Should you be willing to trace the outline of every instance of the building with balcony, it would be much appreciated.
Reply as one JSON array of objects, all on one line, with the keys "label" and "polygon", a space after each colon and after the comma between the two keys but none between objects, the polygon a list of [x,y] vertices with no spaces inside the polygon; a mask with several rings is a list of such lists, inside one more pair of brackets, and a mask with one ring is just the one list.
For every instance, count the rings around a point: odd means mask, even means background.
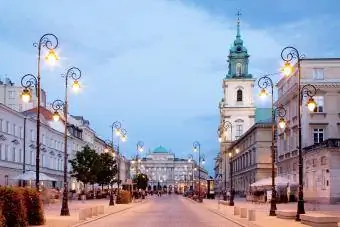
[{"label": "building with balcony", "polygon": [[[340,170],[336,167],[336,163],[340,164],[339,150],[335,147],[324,148],[325,141],[333,141],[340,138],[340,106],[336,104],[340,103],[340,95],[339,91],[340,85],[340,58],[318,58],[312,59],[306,58],[301,60],[301,86],[308,84],[314,85],[317,89],[316,97],[314,96],[317,106],[311,113],[306,106],[306,97],[302,100],[301,117],[301,128],[303,156],[304,186],[305,200],[317,200],[321,202],[332,203],[340,200],[340,185],[336,182],[340,182]],[[283,130],[278,130],[277,147],[277,160],[278,174],[287,178],[290,180],[298,182],[299,175],[298,170],[298,105],[297,94],[298,79],[296,73],[291,76],[282,78],[277,84],[278,90],[278,99],[277,104],[283,105],[287,111],[286,117],[287,127]]]}]

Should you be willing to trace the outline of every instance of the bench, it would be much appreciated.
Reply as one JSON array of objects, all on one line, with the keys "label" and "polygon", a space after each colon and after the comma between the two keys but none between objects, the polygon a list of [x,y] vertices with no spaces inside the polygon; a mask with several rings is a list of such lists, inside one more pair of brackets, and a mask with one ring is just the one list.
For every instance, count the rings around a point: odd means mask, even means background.
[{"label": "bench", "polygon": [[296,217],[296,210],[276,210],[276,216],[281,219],[295,219]]},{"label": "bench", "polygon": [[301,223],[307,225],[314,227],[338,227],[338,217],[324,214],[318,213],[311,213],[307,214],[302,214],[300,215]]}]

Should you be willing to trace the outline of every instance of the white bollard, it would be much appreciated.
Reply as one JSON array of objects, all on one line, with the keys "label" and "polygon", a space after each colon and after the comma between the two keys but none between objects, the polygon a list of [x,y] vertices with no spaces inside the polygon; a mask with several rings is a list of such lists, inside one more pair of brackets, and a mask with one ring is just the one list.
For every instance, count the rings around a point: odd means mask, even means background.
[{"label": "white bollard", "polygon": [[234,206],[234,215],[240,215],[240,208],[236,206]]},{"label": "white bollard", "polygon": [[249,211],[248,209],[248,220],[251,221],[255,221],[256,219],[256,214],[254,209],[250,209]]},{"label": "white bollard", "polygon": [[247,218],[247,208],[241,208],[240,211],[240,217],[243,218]]}]

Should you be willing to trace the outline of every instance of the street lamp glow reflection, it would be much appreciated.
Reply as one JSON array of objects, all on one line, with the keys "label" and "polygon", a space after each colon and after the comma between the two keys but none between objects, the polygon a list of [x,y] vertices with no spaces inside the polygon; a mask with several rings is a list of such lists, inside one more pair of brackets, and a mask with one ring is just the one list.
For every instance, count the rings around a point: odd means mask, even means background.
[{"label": "street lamp glow reflection", "polygon": [[280,118],[279,123],[278,123],[280,128],[283,129],[286,127],[286,123],[284,118]]},{"label": "street lamp glow reflection", "polygon": [[259,94],[259,95],[261,98],[265,98],[269,95],[266,89],[264,88],[262,88]]},{"label": "street lamp glow reflection", "polygon": [[55,64],[59,59],[59,58],[55,52],[54,49],[50,49],[48,53],[45,57],[45,59],[48,63],[50,65],[54,66]]},{"label": "street lamp glow reflection", "polygon": [[310,98],[307,103],[307,106],[308,108],[311,112],[315,110],[314,109],[318,106],[317,105],[314,99],[312,98]]},{"label": "street lamp glow reflection", "polygon": [[21,96],[22,101],[26,103],[28,103],[31,99],[31,95],[29,89],[25,89],[27,88],[23,89]]},{"label": "street lamp glow reflection", "polygon": [[60,119],[59,113],[56,111],[52,114],[54,115],[52,116],[54,121],[59,121]]},{"label": "street lamp glow reflection", "polygon": [[79,91],[80,87],[79,81],[78,80],[74,80],[73,85],[72,83],[72,87],[73,91],[77,93]]},{"label": "street lamp glow reflection", "polygon": [[284,64],[283,68],[281,69],[284,75],[286,76],[290,76],[293,71],[293,68],[291,64],[290,64],[287,60]]}]

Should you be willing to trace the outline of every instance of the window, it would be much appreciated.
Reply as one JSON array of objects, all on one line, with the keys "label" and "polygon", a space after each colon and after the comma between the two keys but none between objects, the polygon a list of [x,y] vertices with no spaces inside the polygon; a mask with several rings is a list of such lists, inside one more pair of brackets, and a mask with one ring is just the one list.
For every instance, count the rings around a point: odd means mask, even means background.
[{"label": "window", "polygon": [[9,125],[9,121],[6,121],[5,130],[6,133],[9,133],[10,128]]},{"label": "window", "polygon": [[12,132],[15,137],[17,133],[16,130],[16,126],[14,123],[12,126]]},{"label": "window", "polygon": [[315,100],[315,101],[317,105],[314,110],[314,112],[324,112],[324,97],[322,96],[316,96],[312,98]]},{"label": "window", "polygon": [[30,130],[31,137],[31,141],[34,141],[34,135],[33,130]]},{"label": "window", "polygon": [[5,150],[3,144],[0,144],[0,158],[1,160],[5,160],[5,155],[6,157],[5,153]]},{"label": "window", "polygon": [[241,136],[243,133],[243,125],[241,124],[237,124],[236,127],[236,136],[237,138]]},{"label": "window", "polygon": [[2,128],[3,124],[2,126],[3,122],[3,121],[4,120],[0,119],[0,132],[4,131],[3,130],[3,126]]},{"label": "window", "polygon": [[236,66],[236,74],[237,76],[241,76],[242,74],[242,64],[241,63],[237,63]]},{"label": "window", "polygon": [[322,156],[321,159],[320,163],[321,161],[321,165],[327,165],[327,158],[324,156]]},{"label": "window", "polygon": [[8,91],[9,100],[10,99],[14,99],[15,97],[15,92],[13,91]]},{"label": "window", "polygon": [[314,144],[317,144],[323,142],[324,138],[324,129],[313,129],[313,132]]},{"label": "window", "polygon": [[317,80],[323,80],[324,78],[324,69],[322,68],[314,68],[313,71],[313,78]]},{"label": "window", "polygon": [[240,89],[238,90],[237,91],[237,102],[242,102],[243,100],[243,93],[241,89]]},{"label": "window", "polygon": [[24,132],[22,127],[19,128],[20,134],[20,138],[24,138]]}]

